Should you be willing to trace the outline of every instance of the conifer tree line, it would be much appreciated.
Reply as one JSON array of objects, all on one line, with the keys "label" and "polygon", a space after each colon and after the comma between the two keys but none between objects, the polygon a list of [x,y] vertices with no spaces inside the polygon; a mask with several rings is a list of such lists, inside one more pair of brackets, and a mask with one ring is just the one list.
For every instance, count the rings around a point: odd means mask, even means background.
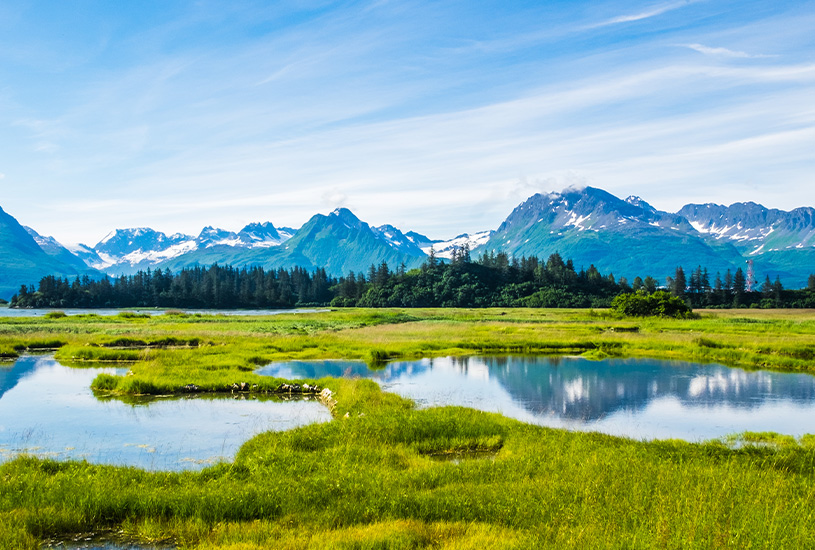
[{"label": "conifer tree line", "polygon": [[676,269],[674,277],[667,277],[667,288],[671,294],[682,299],[691,306],[697,308],[730,308],[749,307],[772,308],[815,308],[815,274],[809,275],[807,289],[795,290],[784,289],[779,276],[773,280],[767,275],[761,284],[757,281],[753,281],[753,290],[748,292],[747,276],[740,267],[734,272],[728,269],[723,275],[718,271],[712,278],[707,268],[699,266],[692,270],[689,279],[681,266]]},{"label": "conifer tree line", "polygon": [[[617,295],[634,292],[652,294],[661,287],[654,277],[636,277],[630,284],[627,278],[601,274],[595,266],[579,269],[555,252],[545,262],[536,257],[511,258],[505,253],[487,253],[472,261],[468,247],[454,252],[450,261],[440,261],[432,251],[421,267],[407,271],[403,263],[394,269],[385,262],[370,267],[367,273],[353,273],[337,278],[328,275],[324,269],[309,271],[300,267],[265,270],[261,267],[238,268],[216,265],[184,269],[177,273],[161,269],[142,271],[131,275],[95,280],[86,276],[72,280],[51,276],[41,279],[37,288],[24,285],[11,301],[11,307],[58,308],[111,308],[134,307],[227,309],[289,308],[306,306],[369,307],[608,307]],[[766,279],[756,292],[746,292],[746,279],[742,270],[715,275],[712,281],[708,270],[699,266],[687,278],[682,267],[678,267],[674,277],[667,278],[667,290],[693,307],[815,307],[815,275],[810,276],[807,290],[785,290],[779,280]]]},{"label": "conifer tree line", "polygon": [[[302,268],[267,270],[260,267],[238,268],[217,265],[184,269],[177,273],[161,269],[142,271],[132,275],[96,280],[86,277],[71,280],[52,276],[43,277],[36,288],[23,286],[11,301],[12,307],[58,308],[77,307],[140,307],[242,309],[313,306],[416,307],[607,307],[616,294],[631,288],[623,277],[618,282],[613,275],[603,275],[594,266],[576,271],[572,262],[563,260],[559,254],[552,254],[545,263],[536,257],[512,259],[505,253],[486,254],[473,261],[466,247],[455,252],[450,262],[438,260],[433,252],[420,268],[408,271],[403,264],[393,269],[386,263],[371,266],[367,273],[353,273],[337,278],[328,276],[323,268],[310,272]],[[656,280],[646,278],[650,285],[656,290]]]}]

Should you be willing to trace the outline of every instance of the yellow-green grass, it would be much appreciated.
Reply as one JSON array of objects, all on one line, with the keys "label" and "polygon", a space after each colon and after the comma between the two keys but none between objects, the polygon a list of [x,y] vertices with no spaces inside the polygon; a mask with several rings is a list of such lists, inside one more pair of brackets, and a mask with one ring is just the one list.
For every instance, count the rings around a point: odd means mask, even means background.
[{"label": "yellow-green grass", "polygon": [[[686,320],[658,319],[621,319],[605,311],[516,309],[450,310],[377,310],[353,309],[322,313],[260,317],[229,317],[221,315],[157,316],[152,318],[86,317],[11,319],[0,321],[0,351],[9,355],[35,341],[57,341],[68,344],[58,352],[59,359],[80,361],[117,359],[117,354],[124,360],[136,360],[140,341],[149,352],[170,348],[195,346],[193,357],[216,353],[213,348],[234,347],[226,354],[237,357],[236,364],[248,366],[247,359],[255,356],[258,360],[332,358],[362,359],[373,362],[394,358],[509,352],[639,356],[721,362],[730,365],[811,371],[815,358],[815,312],[798,310],[747,310],[702,312],[699,319]],[[174,338],[176,345],[159,344]],[[124,340],[133,345],[115,345]]]},{"label": "yellow-green grass", "polygon": [[[279,433],[264,433],[244,444],[233,463],[213,466],[199,473],[148,473],[136,469],[21,458],[0,466],[0,548],[34,549],[39,541],[66,533],[123,529],[137,540],[174,540],[181,548],[692,548],[797,548],[815,545],[815,524],[813,520],[815,451],[806,445],[750,445],[734,450],[717,443],[647,442],[530,426],[496,415],[455,407],[416,410],[409,401],[381,391],[371,380],[336,380],[331,383],[338,401],[335,421]],[[487,458],[438,461],[433,455],[488,451]]]},{"label": "yellow-green grass", "polygon": [[[735,450],[722,443],[646,442],[530,426],[496,415],[455,407],[417,410],[410,401],[382,391],[371,381],[324,379],[316,382],[334,391],[334,421],[280,433],[264,433],[244,444],[233,463],[213,466],[198,473],[148,473],[137,469],[22,458],[0,465],[0,548],[33,549],[44,539],[68,533],[122,529],[138,540],[174,540],[183,548],[772,548],[815,547],[815,446],[810,435],[798,442],[777,434],[743,433]],[[267,391],[279,382],[252,374],[257,365],[283,358],[356,358],[375,363],[388,358],[507,352],[638,356],[723,362],[730,365],[811,371],[815,346],[815,315],[809,311],[707,311],[694,320],[622,319],[603,311],[557,310],[344,310],[327,313],[270,317],[158,316],[151,319],[97,316],[0,320],[0,348],[12,354],[37,348],[37,343],[59,342],[58,359],[78,365],[95,365],[96,361],[131,360],[131,375],[103,381],[109,393],[161,393],[179,391],[188,383],[216,392],[235,382],[255,383]],[[439,461],[438,456],[454,456],[460,460]]]}]

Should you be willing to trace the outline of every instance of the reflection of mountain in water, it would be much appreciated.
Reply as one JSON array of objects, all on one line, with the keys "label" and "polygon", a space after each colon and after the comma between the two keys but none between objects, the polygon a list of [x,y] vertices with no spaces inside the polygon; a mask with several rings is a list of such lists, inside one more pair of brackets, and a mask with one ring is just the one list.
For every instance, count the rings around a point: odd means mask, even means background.
[{"label": "reflection of mountain in water", "polygon": [[797,403],[812,403],[815,399],[815,377],[803,374],[776,373],[763,371],[752,372],[715,365],[635,359],[594,361],[578,358],[495,357],[469,359],[487,366],[491,378],[497,381],[522,405],[536,415],[553,414],[567,418],[594,420],[620,410],[642,409],[658,398],[674,397],[687,406],[698,407],[724,406],[748,409],[755,408],[772,401],[785,400]]},{"label": "reflection of mountain in water", "polygon": [[14,364],[10,366],[0,366],[0,399],[7,392],[14,388],[22,378],[35,370],[38,361],[38,357],[26,356],[16,360]]},{"label": "reflection of mountain in water", "polygon": [[502,357],[454,357],[389,363],[383,371],[372,371],[364,363],[344,361],[298,361],[274,364],[259,370],[260,374],[291,378],[352,377],[373,378],[382,381],[405,380],[422,375],[422,380],[433,380],[435,374],[450,384],[450,374],[461,377],[463,387],[479,380],[496,382],[502,386],[517,404],[537,416],[551,416],[592,421],[622,410],[641,410],[655,400],[668,397],[678,399],[683,405],[699,408],[722,406],[745,409],[755,408],[773,401],[783,400],[806,405],[815,401],[815,377],[804,374],[777,373],[762,371],[751,372],[722,366],[640,359],[619,359],[592,361],[577,357],[506,356]]}]

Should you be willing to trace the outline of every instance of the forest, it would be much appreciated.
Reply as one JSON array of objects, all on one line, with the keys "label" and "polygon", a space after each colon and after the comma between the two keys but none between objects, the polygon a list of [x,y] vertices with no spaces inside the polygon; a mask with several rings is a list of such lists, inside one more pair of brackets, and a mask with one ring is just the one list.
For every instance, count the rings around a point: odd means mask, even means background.
[{"label": "forest", "polygon": [[[286,308],[307,306],[416,307],[606,307],[616,295],[630,287],[623,277],[618,282],[613,275],[603,275],[594,266],[576,271],[571,261],[565,261],[556,253],[544,262],[535,257],[511,259],[504,253],[484,255],[472,261],[466,248],[446,263],[431,255],[420,268],[408,270],[403,265],[392,269],[385,263],[371,266],[367,273],[352,273],[335,279],[321,269],[310,272],[302,268],[266,270],[261,267],[238,268],[216,265],[184,269],[176,273],[161,269],[142,271],[135,274],[97,280],[87,277],[72,280],[51,276],[41,279],[37,288],[23,286],[10,302],[12,307],[26,308],[105,307],[228,308]],[[647,277],[647,284],[655,291],[658,282]]]},{"label": "forest", "polygon": [[615,278],[613,274],[603,274],[594,266],[579,269],[555,252],[545,262],[536,257],[511,258],[504,253],[482,255],[473,261],[465,248],[455,252],[450,261],[441,261],[432,253],[419,269],[406,270],[404,264],[393,269],[385,262],[370,267],[367,273],[353,273],[337,278],[329,276],[323,268],[310,272],[300,267],[265,270],[261,267],[239,268],[216,265],[184,269],[176,273],[161,269],[142,271],[135,274],[97,280],[87,277],[70,279],[48,276],[40,280],[38,287],[22,286],[10,302],[13,308],[111,308],[134,307],[238,309],[287,308],[309,306],[360,307],[540,307],[597,308],[608,307],[617,295],[634,292],[651,293],[664,288],[693,307],[796,307],[815,307],[815,275],[810,277],[808,289],[785,290],[779,279],[768,279],[754,291],[748,291],[746,277],[741,269],[712,277],[705,268],[697,267],[687,276],[681,266],[663,287],[652,277],[635,277],[630,283],[625,277]]}]

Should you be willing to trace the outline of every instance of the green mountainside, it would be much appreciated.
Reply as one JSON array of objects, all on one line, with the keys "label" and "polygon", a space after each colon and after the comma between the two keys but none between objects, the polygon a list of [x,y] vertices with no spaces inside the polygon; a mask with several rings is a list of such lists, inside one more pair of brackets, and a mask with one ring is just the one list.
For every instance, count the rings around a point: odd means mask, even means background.
[{"label": "green mountainside", "polygon": [[788,287],[805,287],[808,275],[815,271],[815,265],[809,260],[813,251],[806,249],[795,249],[749,256],[740,251],[733,240],[700,232],[682,215],[658,211],[637,196],[622,200],[600,189],[588,187],[582,189],[569,188],[560,193],[536,194],[515,209],[485,245],[475,250],[474,254],[503,251],[517,257],[534,255],[544,258],[555,251],[572,260],[577,268],[593,265],[601,271],[629,278],[650,275],[664,281],[666,276],[673,276],[677,267],[682,266],[687,270],[700,266],[707,267],[712,274],[745,267],[747,259],[754,259],[757,277],[780,277]]},{"label": "green mountainside", "polygon": [[101,276],[99,272],[73,261],[66,262],[62,250],[51,249],[52,255],[43,250],[31,234],[13,217],[0,208],[0,297],[7,299],[20,289],[21,284],[34,285],[44,276],[51,275],[73,278],[78,275]]},{"label": "green mountainside", "polygon": [[276,247],[246,249],[221,245],[197,250],[162,263],[157,267],[175,270],[199,265],[204,266],[215,263],[237,267],[261,266],[267,269],[302,267],[308,270],[324,268],[329,275],[336,276],[347,275],[350,271],[366,273],[372,264],[377,265],[385,261],[394,269],[403,262],[407,268],[418,267],[426,256],[418,249],[397,249],[379,232],[360,220],[347,209],[339,209],[328,215],[315,215],[287,241]]}]

